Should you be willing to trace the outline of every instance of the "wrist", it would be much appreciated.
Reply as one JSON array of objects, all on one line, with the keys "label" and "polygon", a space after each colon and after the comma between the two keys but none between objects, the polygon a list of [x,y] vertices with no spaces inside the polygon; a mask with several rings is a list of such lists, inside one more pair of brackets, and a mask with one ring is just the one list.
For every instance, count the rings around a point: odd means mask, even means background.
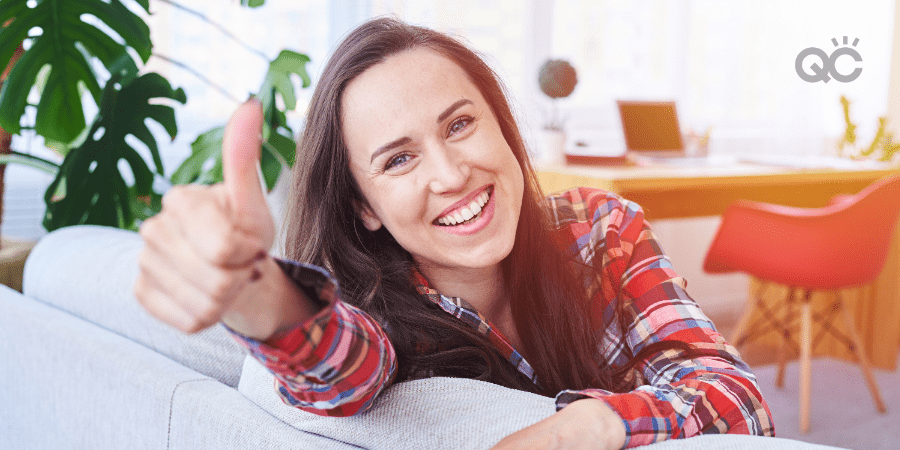
[{"label": "wrist", "polygon": [[626,431],[624,422],[619,414],[615,411],[604,401],[594,398],[585,398],[572,403],[567,408],[577,405],[589,415],[589,423],[595,423],[599,425],[595,428],[601,434],[598,436],[599,442],[605,443],[603,448],[610,449],[620,449],[625,445],[626,437]]},{"label": "wrist", "polygon": [[223,323],[245,336],[262,342],[270,339],[277,334],[290,329],[304,322],[319,310],[281,269],[272,257],[268,256],[252,264],[250,279],[222,319]]}]

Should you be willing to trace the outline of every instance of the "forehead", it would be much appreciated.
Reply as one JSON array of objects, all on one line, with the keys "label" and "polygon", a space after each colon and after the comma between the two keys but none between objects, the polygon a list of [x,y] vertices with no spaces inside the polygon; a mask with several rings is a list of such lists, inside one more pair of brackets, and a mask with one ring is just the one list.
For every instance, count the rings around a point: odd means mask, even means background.
[{"label": "forehead", "polygon": [[401,133],[393,138],[403,137],[417,122],[426,120],[433,123],[441,112],[456,101],[465,98],[481,105],[485,103],[478,89],[463,69],[450,59],[428,48],[417,48],[396,54],[371,67],[351,81],[344,90],[341,100],[342,123],[347,144],[352,149],[359,140],[355,138],[361,133],[371,137],[376,130],[378,135]]}]

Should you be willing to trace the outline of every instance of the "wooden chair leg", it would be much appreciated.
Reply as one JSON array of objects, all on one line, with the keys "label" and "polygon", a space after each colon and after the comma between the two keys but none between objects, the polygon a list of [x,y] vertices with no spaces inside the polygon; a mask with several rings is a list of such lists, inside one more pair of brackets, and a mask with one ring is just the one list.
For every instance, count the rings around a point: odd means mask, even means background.
[{"label": "wooden chair leg", "polygon": [[843,297],[838,291],[837,295],[847,331],[852,343],[852,350],[856,358],[877,408],[878,412],[883,414],[887,411],[881,397],[880,392],[875,379],[870,371],[868,362],[865,353],[863,343],[856,329],[850,310],[847,306]]},{"label": "wooden chair leg", "polygon": [[800,332],[801,338],[800,361],[800,429],[801,433],[808,433],[810,428],[811,372],[811,347],[812,321],[810,299],[810,292],[807,290],[800,308],[801,312],[800,319]]},{"label": "wooden chair leg", "polygon": [[776,386],[783,389],[784,383],[784,379],[787,360],[787,354],[790,341],[790,335],[789,320],[793,307],[793,299],[794,289],[790,288],[788,291],[784,301],[784,313],[780,319],[784,327],[781,331],[781,339],[778,351],[778,368],[776,380]]},{"label": "wooden chair leg", "polygon": [[[736,347],[740,346],[742,340],[747,329],[750,324],[754,311],[761,300],[761,292],[763,288],[762,284],[755,293],[751,293],[751,298],[745,303],[741,318],[740,318],[738,323],[731,336],[730,343]],[[760,283],[764,283],[761,280]]]}]

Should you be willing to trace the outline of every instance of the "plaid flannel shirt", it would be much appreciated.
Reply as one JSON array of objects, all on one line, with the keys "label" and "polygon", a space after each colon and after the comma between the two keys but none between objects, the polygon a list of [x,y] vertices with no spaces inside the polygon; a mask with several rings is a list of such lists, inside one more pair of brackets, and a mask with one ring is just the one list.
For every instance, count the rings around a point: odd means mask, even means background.
[{"label": "plaid flannel shirt", "polygon": [[[556,395],[557,410],[583,397],[602,400],[621,416],[626,428],[626,448],[671,439],[711,433],[735,433],[775,435],[771,415],[752,373],[733,346],[728,344],[685,291],[686,282],[676,274],[657,242],[639,206],[612,193],[582,187],[547,197],[547,207],[559,232],[557,239],[577,262],[599,266],[602,286],[594,294],[593,323],[612,323],[619,303],[629,325],[624,336],[615,325],[596,332],[604,334],[600,350],[607,361],[620,365],[646,345],[670,339],[689,343],[702,354],[687,360],[678,349],[660,352],[639,363],[635,371],[637,388],[627,393],[612,393],[601,389],[565,390]],[[368,409],[381,391],[393,381],[397,357],[384,331],[368,314],[339,300],[335,281],[321,268],[281,260],[282,269],[324,308],[308,321],[273,340],[263,343],[235,334],[236,339],[275,374],[278,393],[286,403],[320,415],[348,416]],[[444,296],[430,288],[426,280],[416,271],[412,277],[418,291],[449,313],[486,335],[518,370],[537,383],[532,367],[487,320],[463,299]]]}]

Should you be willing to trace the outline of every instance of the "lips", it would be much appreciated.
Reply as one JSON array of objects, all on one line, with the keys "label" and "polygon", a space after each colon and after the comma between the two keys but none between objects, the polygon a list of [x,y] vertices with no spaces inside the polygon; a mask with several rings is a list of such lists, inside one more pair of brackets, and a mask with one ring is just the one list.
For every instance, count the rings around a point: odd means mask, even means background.
[{"label": "lips", "polygon": [[483,189],[472,193],[464,199],[458,202],[449,208],[437,219],[433,223],[438,226],[451,227],[466,224],[477,220],[480,216],[485,205],[490,199],[493,192],[493,186],[488,186]]}]

